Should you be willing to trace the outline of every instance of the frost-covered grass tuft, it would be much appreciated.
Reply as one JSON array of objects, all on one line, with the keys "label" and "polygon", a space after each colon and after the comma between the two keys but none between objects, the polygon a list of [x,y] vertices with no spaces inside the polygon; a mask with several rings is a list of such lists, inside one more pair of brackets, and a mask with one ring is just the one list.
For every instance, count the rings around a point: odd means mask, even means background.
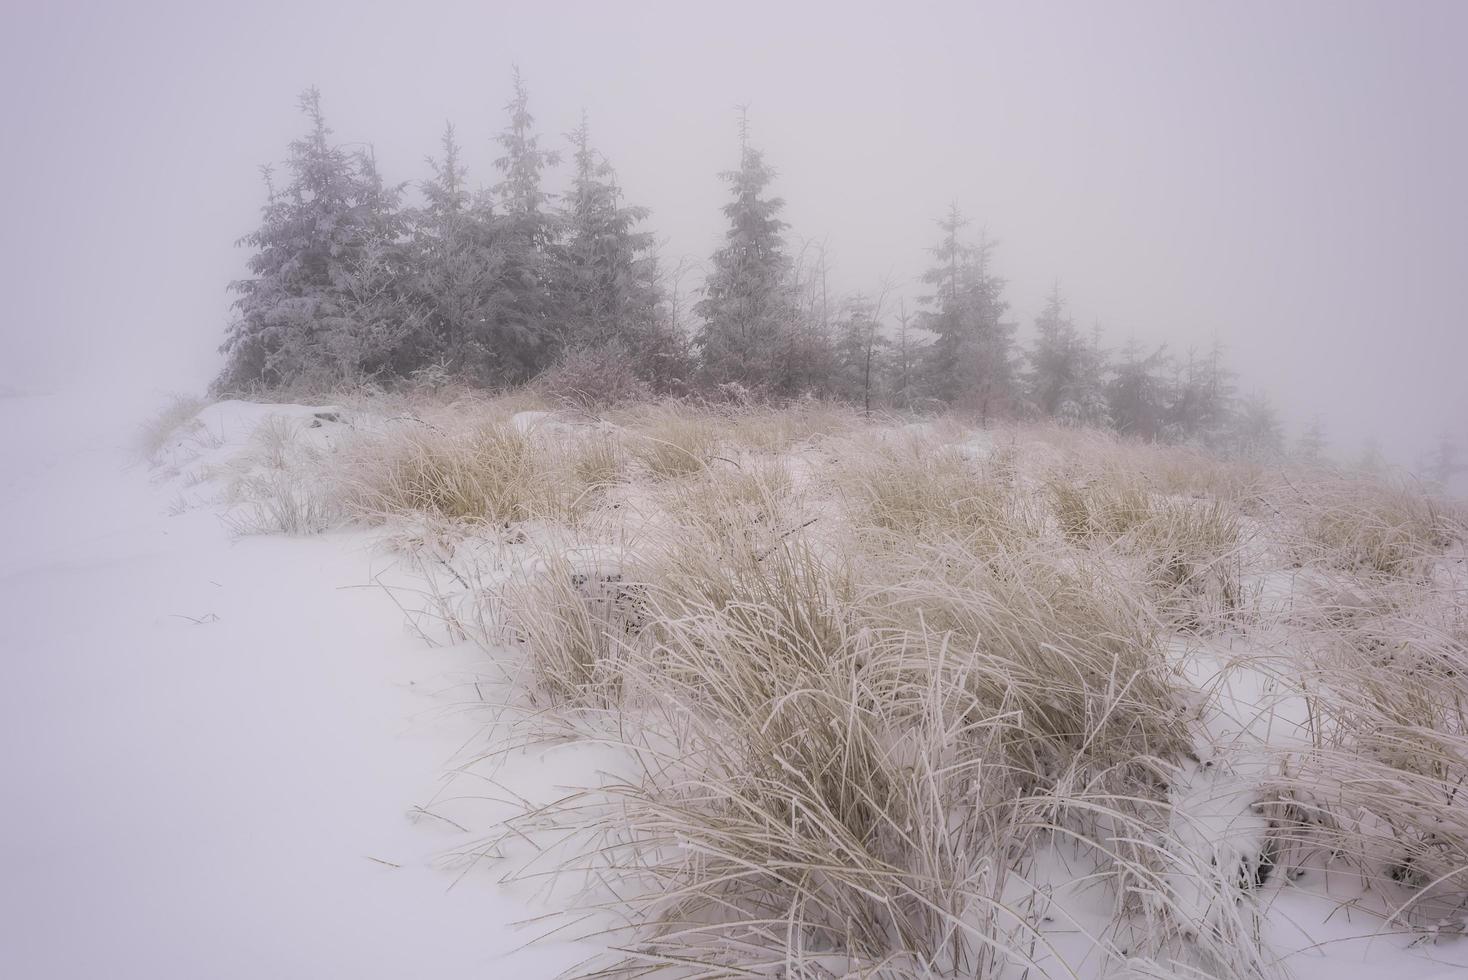
[{"label": "frost-covered grass tuft", "polygon": [[1421,575],[1450,542],[1463,539],[1466,525],[1462,508],[1438,499],[1419,485],[1404,481],[1336,478],[1289,485],[1286,505],[1299,526],[1289,542],[1296,560],[1303,564],[1318,564],[1340,570],[1395,575]]},{"label": "frost-covered grass tuft", "polygon": [[868,446],[858,442],[845,448],[836,481],[852,522],[862,539],[903,551],[916,542],[959,540],[978,550],[1015,548],[1038,531],[1037,515],[1027,499],[1016,491],[1011,474],[1001,460],[975,461],[950,446],[924,436],[912,436]]},{"label": "frost-covered grass tuft", "polygon": [[450,519],[493,524],[504,524],[536,517],[548,490],[539,457],[528,438],[505,421],[479,420],[461,428],[446,430],[435,423],[414,419],[397,422],[381,433],[366,435],[349,448],[344,491],[347,507],[362,515],[380,515],[406,511],[422,511]]},{"label": "frost-covered grass tuft", "polygon": [[180,434],[202,428],[197,419],[198,414],[208,403],[198,396],[183,394],[172,395],[167,405],[140,427],[132,449],[138,458],[154,466],[163,461],[159,458],[167,445]]},{"label": "frost-covered grass tuft", "polygon": [[641,423],[630,428],[628,446],[633,456],[652,477],[658,479],[681,478],[701,472],[710,464],[719,444],[719,430],[714,420],[700,413],[687,410],[661,407],[652,411]]},{"label": "frost-covered grass tuft", "polygon": [[1279,752],[1278,776],[1272,781],[1280,800],[1285,842],[1295,851],[1334,853],[1376,890],[1392,896],[1393,912],[1411,926],[1448,924],[1457,931],[1468,927],[1468,722],[1468,612],[1463,603],[1463,582],[1429,587],[1394,577],[1350,579],[1322,586],[1296,614],[1300,628],[1293,650],[1278,663],[1282,686],[1307,700],[1306,749]]},{"label": "frost-covered grass tuft", "polygon": [[345,507],[357,516],[380,521],[399,514],[419,513],[470,524],[502,527],[529,521],[572,521],[586,515],[596,504],[599,494],[621,479],[626,458],[618,440],[593,431],[570,439],[551,432],[526,431],[509,420],[491,415],[466,419],[407,417],[393,420],[378,431],[363,433],[343,447],[338,486]]}]

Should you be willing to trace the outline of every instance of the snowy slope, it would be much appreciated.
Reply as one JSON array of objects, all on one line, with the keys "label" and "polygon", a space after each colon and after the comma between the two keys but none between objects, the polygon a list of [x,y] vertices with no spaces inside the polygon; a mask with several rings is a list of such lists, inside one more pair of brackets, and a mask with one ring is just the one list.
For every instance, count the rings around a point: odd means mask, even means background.
[{"label": "snowy slope", "polygon": [[[482,875],[459,880],[434,860],[460,840],[452,828],[408,816],[414,804],[433,795],[444,767],[480,727],[473,714],[455,710],[452,675],[474,665],[472,652],[431,649],[405,631],[398,608],[371,582],[372,558],[362,535],[233,538],[210,508],[169,517],[171,489],[152,486],[145,466],[129,466],[125,446],[148,406],[52,396],[0,399],[0,587],[8,677],[0,690],[0,739],[6,758],[0,788],[0,977],[326,977],[495,976],[505,969],[504,953],[529,938],[507,926],[527,911]],[[573,952],[546,946],[513,961],[523,976],[547,975],[572,962]]]}]

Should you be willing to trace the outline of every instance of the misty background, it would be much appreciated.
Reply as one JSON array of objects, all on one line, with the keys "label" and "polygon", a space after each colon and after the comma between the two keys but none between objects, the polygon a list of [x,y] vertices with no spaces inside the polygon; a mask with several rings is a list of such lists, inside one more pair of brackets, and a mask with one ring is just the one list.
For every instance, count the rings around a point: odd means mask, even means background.
[{"label": "misty background", "polygon": [[[1468,7],[1455,3],[1016,4],[415,4],[11,4],[0,32],[4,146],[0,170],[11,196],[0,234],[5,293],[0,387],[25,390],[122,383],[151,391],[202,390],[218,369],[231,280],[243,276],[247,253],[232,242],[255,226],[264,195],[257,166],[280,161],[304,125],[295,98],[317,84],[337,142],[371,144],[387,181],[421,180],[447,120],[455,123],[473,185],[491,185],[514,63],[523,71],[543,144],[560,150],[583,109],[630,202],[649,205],[665,265],[709,259],[724,230],[722,172],[738,164],[735,104],[748,104],[753,138],[779,173],[772,190],[785,198],[792,254],[807,240],[826,242],[833,290],[875,292],[888,274],[913,299],[943,212],[954,201],[998,246],[993,257],[1022,340],[1057,280],[1079,325],[1100,324],[1111,347],[1132,338],[1182,355],[1222,339],[1245,392],[1267,391],[1296,435],[1314,414],[1323,415],[1332,453],[1351,459],[1375,436],[1393,461],[1409,463],[1447,429],[1461,438],[1468,423],[1468,217],[1465,41]],[[564,188],[564,162],[546,188]],[[680,285],[697,287],[697,266]]]}]

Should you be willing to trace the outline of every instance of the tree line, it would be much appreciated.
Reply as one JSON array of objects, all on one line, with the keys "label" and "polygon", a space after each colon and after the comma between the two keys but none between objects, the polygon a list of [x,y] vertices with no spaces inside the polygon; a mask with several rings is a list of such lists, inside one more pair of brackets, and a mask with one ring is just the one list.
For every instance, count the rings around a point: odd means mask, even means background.
[{"label": "tree line", "polygon": [[1254,457],[1277,456],[1285,450],[1281,423],[1265,397],[1241,398],[1220,346],[1181,358],[1131,343],[1115,351],[1076,324],[1058,287],[1035,320],[1033,340],[1020,346],[994,262],[995,244],[967,236],[968,222],[956,205],[940,218],[915,310],[889,288],[832,299],[822,255],[791,254],[781,198],[769,192],[775,175],[740,117],[737,167],[720,175],[728,187],[727,228],[686,324],[674,277],[660,263],[647,209],[626,203],[610,162],[595,147],[586,117],[566,138],[571,180],[562,195],[546,190],[546,176],[562,155],[542,142],[519,71],[515,72],[492,185],[472,191],[454,128],[448,125],[413,205],[403,203],[408,185],[386,183],[369,148],[350,152],[333,142],[316,88],[300,96],[308,129],[288,147],[283,185],[263,167],[267,194],[259,225],[237,243],[250,249],[248,277],[231,284],[235,299],[215,392],[330,387],[350,382],[451,381],[493,388],[522,384],[549,372],[603,391],[630,383],[646,394],[738,399],[833,398],[877,409],[952,408],[988,419],[1046,417],[1066,424],[1104,426],[1144,440],[1191,442]]}]

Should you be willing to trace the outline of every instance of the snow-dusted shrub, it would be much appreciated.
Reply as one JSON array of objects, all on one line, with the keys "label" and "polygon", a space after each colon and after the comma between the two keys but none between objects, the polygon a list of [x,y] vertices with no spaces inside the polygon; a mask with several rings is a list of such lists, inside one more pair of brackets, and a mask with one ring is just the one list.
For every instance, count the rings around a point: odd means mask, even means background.
[{"label": "snow-dusted shrub", "polygon": [[644,401],[649,397],[649,388],[639,377],[632,357],[622,345],[613,343],[598,347],[578,346],[565,351],[557,363],[538,377],[534,386],[553,400],[590,412],[600,412],[612,407]]}]

